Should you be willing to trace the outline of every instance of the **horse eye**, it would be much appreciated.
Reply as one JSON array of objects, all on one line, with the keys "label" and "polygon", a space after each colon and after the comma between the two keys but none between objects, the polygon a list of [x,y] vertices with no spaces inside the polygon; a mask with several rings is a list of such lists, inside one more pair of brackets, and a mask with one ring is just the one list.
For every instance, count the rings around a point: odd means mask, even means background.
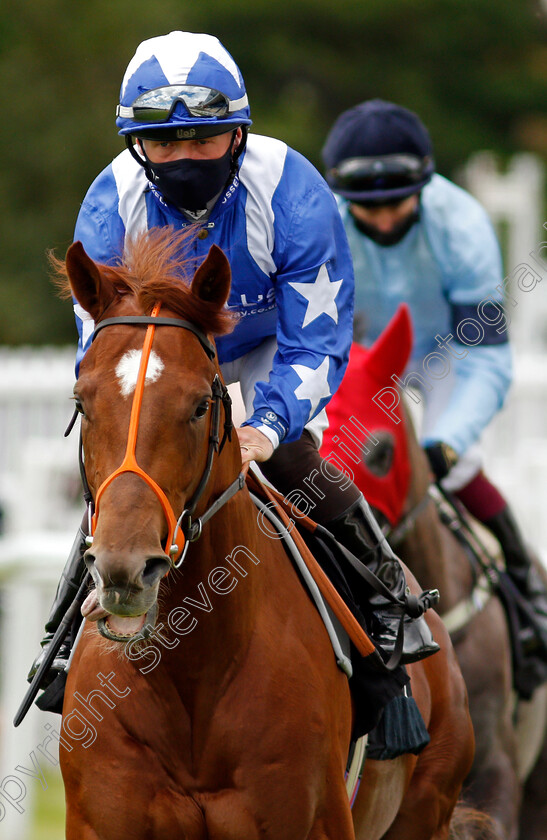
[{"label": "horse eye", "polygon": [[194,420],[198,420],[204,417],[208,413],[210,403],[208,399],[201,402],[196,409],[194,414],[192,418]]},{"label": "horse eye", "polygon": [[85,416],[85,413],[81,402],[79,398],[78,397],[74,397],[76,411],[83,416]]}]

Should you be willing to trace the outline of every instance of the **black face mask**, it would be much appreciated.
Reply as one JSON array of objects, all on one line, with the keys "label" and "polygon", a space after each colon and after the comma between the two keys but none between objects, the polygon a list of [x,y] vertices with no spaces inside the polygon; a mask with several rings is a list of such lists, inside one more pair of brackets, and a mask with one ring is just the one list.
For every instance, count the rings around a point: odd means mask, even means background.
[{"label": "black face mask", "polygon": [[153,163],[147,158],[147,168],[150,179],[158,189],[166,200],[178,208],[193,211],[204,209],[209,201],[219,194],[229,179],[232,168],[232,143],[226,153],[219,158],[198,160],[192,159],[184,159],[160,163]]},{"label": "black face mask", "polygon": [[353,221],[356,227],[359,231],[378,244],[384,247],[388,247],[399,243],[413,226],[419,219],[420,215],[419,206],[413,212],[389,232],[381,232],[373,225],[365,222],[352,215]]}]

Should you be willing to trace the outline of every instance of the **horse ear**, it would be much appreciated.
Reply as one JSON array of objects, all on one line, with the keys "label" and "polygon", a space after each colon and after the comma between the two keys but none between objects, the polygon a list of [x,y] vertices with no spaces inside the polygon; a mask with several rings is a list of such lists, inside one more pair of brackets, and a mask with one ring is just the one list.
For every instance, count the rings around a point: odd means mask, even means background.
[{"label": "horse ear", "polygon": [[96,320],[112,299],[115,294],[112,284],[105,281],[98,266],[87,254],[81,242],[76,240],[69,248],[66,257],[66,269],[72,291],[79,304]]},{"label": "horse ear", "polygon": [[413,343],[412,321],[408,304],[401,303],[393,317],[385,329],[370,349],[366,361],[366,368],[374,378],[382,384],[389,381],[394,374],[399,376],[405,369],[411,354]]},{"label": "horse ear", "polygon": [[220,310],[228,300],[231,282],[231,271],[229,261],[221,248],[213,244],[206,258],[195,273],[191,286],[192,293],[204,301],[217,305]]}]

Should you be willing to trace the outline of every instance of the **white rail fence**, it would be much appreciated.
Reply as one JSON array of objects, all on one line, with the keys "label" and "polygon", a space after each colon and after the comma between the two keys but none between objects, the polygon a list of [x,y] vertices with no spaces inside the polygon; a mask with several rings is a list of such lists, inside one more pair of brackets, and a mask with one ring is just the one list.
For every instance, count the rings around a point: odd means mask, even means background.
[{"label": "white rail fence", "polygon": [[[74,376],[74,350],[32,349],[10,350],[1,348],[0,353],[0,501],[4,534],[0,538],[0,722],[0,839],[5,840],[31,840],[31,818],[36,795],[42,785],[36,765],[44,772],[58,773],[56,743],[47,727],[59,728],[59,716],[41,712],[34,705],[18,729],[14,729],[12,720],[27,688],[26,674],[36,654],[55,587],[82,514],[81,495],[77,465],[77,433],[65,440],[63,434],[72,413],[71,395]],[[24,768],[36,776],[26,775]]]}]

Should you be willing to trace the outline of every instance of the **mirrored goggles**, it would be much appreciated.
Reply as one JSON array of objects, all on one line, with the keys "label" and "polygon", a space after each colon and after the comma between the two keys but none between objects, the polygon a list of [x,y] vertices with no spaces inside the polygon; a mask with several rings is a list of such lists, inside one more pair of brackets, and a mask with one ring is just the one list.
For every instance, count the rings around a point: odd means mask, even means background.
[{"label": "mirrored goggles", "polygon": [[118,105],[116,111],[118,117],[133,119],[137,122],[165,122],[170,118],[177,103],[182,102],[191,116],[198,117],[224,117],[248,105],[248,100],[246,95],[237,100],[231,100],[221,92],[211,88],[200,86],[179,84],[166,86],[153,89],[139,95],[133,102],[131,106]]},{"label": "mirrored goggles", "polygon": [[333,188],[353,192],[359,192],[396,189],[408,187],[418,184],[431,172],[432,161],[430,157],[421,158],[417,156],[404,154],[389,155],[374,157],[356,157],[343,160],[329,172],[329,182]]}]

